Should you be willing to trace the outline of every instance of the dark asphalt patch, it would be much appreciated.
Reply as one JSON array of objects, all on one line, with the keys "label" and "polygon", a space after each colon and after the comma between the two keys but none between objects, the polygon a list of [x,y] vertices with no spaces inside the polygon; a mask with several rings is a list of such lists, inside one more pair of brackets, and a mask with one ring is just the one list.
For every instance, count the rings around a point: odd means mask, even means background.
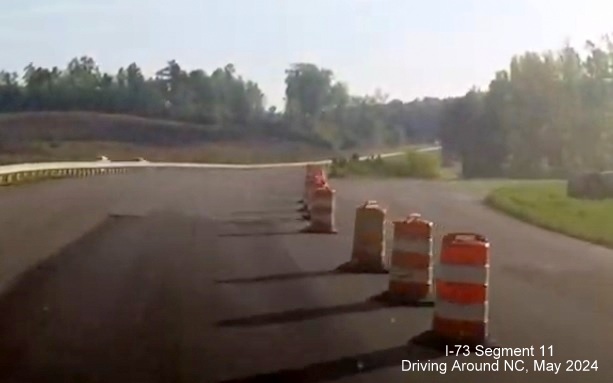
[{"label": "dark asphalt patch", "polygon": [[281,236],[294,235],[298,235],[303,234],[299,231],[272,231],[268,232],[254,232],[232,233],[223,233],[218,236],[220,237],[262,237]]},{"label": "dark asphalt patch", "polygon": [[289,208],[287,209],[274,209],[258,210],[254,210],[236,211],[231,213],[232,216],[269,216],[274,215],[272,216],[281,215],[295,215],[295,208]]},{"label": "dark asphalt patch", "polygon": [[21,382],[168,382],[181,380],[182,335],[187,321],[202,315],[200,306],[193,303],[206,301],[207,292],[202,283],[207,267],[204,256],[211,251],[216,251],[214,224],[205,220],[173,214],[160,213],[141,218],[125,217],[111,217],[92,231],[24,275],[14,287],[0,298],[0,381]]},{"label": "dark asphalt patch", "polygon": [[273,217],[271,218],[265,218],[241,219],[225,220],[220,222],[222,224],[248,225],[271,225],[279,223],[295,222],[300,219],[296,217]]},{"label": "dark asphalt patch", "polygon": [[435,302],[433,294],[431,294],[423,299],[415,300],[409,299],[409,298],[392,294],[388,291],[385,291],[380,294],[376,295],[370,299],[373,301],[392,306],[425,307],[434,307]]},{"label": "dark asphalt patch", "polygon": [[117,229],[117,225],[130,225],[133,221],[140,217],[124,216],[109,216],[85,234],[63,247],[60,251],[41,262],[15,279],[12,283],[8,283],[4,294],[0,295],[0,312],[5,312],[3,305],[12,300],[15,294],[19,295],[21,291],[37,284],[40,279],[47,273],[56,271],[61,264],[66,261],[66,258],[77,256],[78,250],[94,242],[96,238],[107,235],[112,231]]},{"label": "dark asphalt patch", "polygon": [[387,274],[390,272],[381,265],[376,263],[366,263],[353,261],[349,261],[338,266],[336,270],[343,273],[366,274]]},{"label": "dark asphalt patch", "polygon": [[325,307],[291,310],[275,313],[269,313],[242,318],[219,321],[217,325],[221,327],[241,327],[262,326],[287,323],[315,319],[328,316],[345,314],[370,312],[387,308],[387,306],[373,301],[362,302],[339,305],[331,307]]},{"label": "dark asphalt patch", "polygon": [[217,235],[220,237],[266,237],[292,235],[302,235],[301,231],[304,227],[298,227],[296,219],[283,220],[273,219],[267,219],[259,218],[261,219],[220,221],[221,226],[225,229]]},{"label": "dark asphalt patch", "polygon": [[335,270],[329,270],[327,271],[312,271],[293,273],[280,274],[263,276],[252,277],[248,278],[241,278],[218,280],[215,282],[222,284],[245,284],[267,282],[284,281],[301,279],[305,279],[317,277],[331,276],[338,275],[343,275]]}]

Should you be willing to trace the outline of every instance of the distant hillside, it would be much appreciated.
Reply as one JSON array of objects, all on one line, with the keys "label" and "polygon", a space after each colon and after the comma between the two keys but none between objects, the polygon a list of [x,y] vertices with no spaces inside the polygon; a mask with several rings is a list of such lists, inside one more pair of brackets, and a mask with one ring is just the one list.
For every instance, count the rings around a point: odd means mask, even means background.
[{"label": "distant hillside", "polygon": [[322,140],[302,134],[294,133],[273,124],[261,125],[224,127],[145,118],[133,116],[82,112],[40,112],[30,113],[0,114],[0,163],[10,163],[28,161],[71,160],[87,160],[103,153],[113,159],[127,159],[140,156],[151,160],[248,162],[310,158],[314,155],[329,156],[332,152]]},{"label": "distant hillside", "polygon": [[148,118],[130,115],[89,112],[30,112],[26,113],[10,113],[0,114],[0,142],[18,142],[26,140],[106,140],[145,144],[184,145],[198,141],[269,137],[292,141],[306,142],[315,146],[330,147],[329,143],[316,135],[300,131],[293,131],[281,122],[262,122],[243,125],[234,124],[226,126],[214,125],[207,125],[163,119]]},{"label": "distant hillside", "polygon": [[[295,63],[285,70],[285,99],[283,112],[266,105],[266,97],[256,82],[241,75],[232,63],[210,70],[183,67],[175,60],[170,60],[152,76],[145,76],[137,63],[119,68],[116,73],[104,72],[92,57],[85,55],[70,60],[65,67],[43,67],[26,62],[21,73],[0,70],[0,113],[27,113],[13,116],[11,122],[26,127],[23,136],[46,140],[97,140],[101,138],[128,144],[182,145],[186,142],[271,137],[285,141],[300,142],[325,149],[350,150],[366,150],[376,147],[404,145],[409,142],[430,142],[436,139],[439,131],[443,100],[427,98],[406,102],[398,99],[388,100],[388,95],[379,90],[371,95],[358,95],[350,92],[349,85],[336,76],[332,70],[309,63]],[[101,117],[103,113],[146,117],[157,121],[120,117]],[[167,129],[157,119],[187,122],[174,124]],[[11,134],[0,138],[18,144],[21,138]],[[47,122],[56,128],[44,132],[36,127],[46,127]],[[45,113],[51,111],[68,113],[68,117]],[[80,114],[72,111],[87,111],[101,114]],[[75,131],[66,123],[75,121]],[[29,116],[31,112],[44,114]]]}]

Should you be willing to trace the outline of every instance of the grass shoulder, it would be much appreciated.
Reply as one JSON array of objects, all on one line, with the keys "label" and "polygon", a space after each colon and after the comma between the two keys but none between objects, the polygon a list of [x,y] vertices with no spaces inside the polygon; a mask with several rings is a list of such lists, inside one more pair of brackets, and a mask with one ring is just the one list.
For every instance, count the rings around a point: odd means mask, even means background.
[{"label": "grass shoulder", "polygon": [[613,199],[595,201],[570,198],[566,193],[566,183],[562,181],[546,181],[548,182],[519,184],[497,188],[489,193],[484,201],[487,205],[523,221],[576,238],[598,244],[613,247]]}]

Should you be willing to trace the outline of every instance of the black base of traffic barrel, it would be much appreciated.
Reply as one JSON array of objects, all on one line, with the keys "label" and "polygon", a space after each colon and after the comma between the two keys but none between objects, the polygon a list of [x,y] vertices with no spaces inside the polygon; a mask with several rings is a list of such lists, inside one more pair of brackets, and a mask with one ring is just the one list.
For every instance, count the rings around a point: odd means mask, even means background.
[{"label": "black base of traffic barrel", "polygon": [[[477,342],[465,341],[443,337],[431,330],[429,330],[411,339],[410,343],[423,347],[432,349],[449,354],[448,356],[456,356],[455,354],[458,350],[458,346],[468,347],[468,349],[472,354],[478,346],[482,347],[484,349],[494,349],[500,347],[493,340],[489,338],[482,342]],[[465,351],[465,349],[460,349],[460,353]]]},{"label": "black base of traffic barrel", "polygon": [[416,300],[409,297],[390,293],[388,290],[371,298],[371,300],[381,303],[393,306],[425,307],[434,307],[434,298],[432,294],[431,294],[424,298]]},{"label": "black base of traffic barrel", "polygon": [[338,234],[338,232],[335,228],[327,229],[321,228],[317,228],[310,226],[309,226],[299,231],[302,233],[319,234]]},{"label": "black base of traffic barrel", "polygon": [[352,260],[346,263],[339,266],[336,270],[340,272],[349,273],[356,273],[379,274],[387,274],[390,272],[384,268],[382,264],[358,262]]}]

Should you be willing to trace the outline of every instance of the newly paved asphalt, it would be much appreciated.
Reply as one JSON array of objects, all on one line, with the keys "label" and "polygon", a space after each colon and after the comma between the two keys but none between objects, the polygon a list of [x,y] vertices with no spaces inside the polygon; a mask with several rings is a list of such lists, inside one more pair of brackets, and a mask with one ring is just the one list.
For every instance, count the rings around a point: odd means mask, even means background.
[{"label": "newly paved asphalt", "polygon": [[[133,174],[56,181],[0,189],[0,382],[325,382],[612,382],[613,374],[613,252],[525,225],[483,207],[476,196],[445,182],[351,180],[333,181],[338,194],[338,235],[298,234],[304,225],[296,211],[302,185],[303,169],[247,171],[183,170],[145,171]],[[490,300],[491,335],[499,346],[510,347],[553,346],[553,357],[505,358],[525,361],[529,372],[450,372],[454,360],[427,349],[407,346],[410,339],[431,328],[432,307],[386,307],[367,300],[386,289],[387,275],[334,274],[330,271],[350,259],[354,207],[369,198],[382,202],[392,220],[416,211],[435,222],[437,239],[447,231],[476,231],[487,236],[492,244]],[[566,372],[566,362],[558,374],[533,371],[533,359],[562,363],[567,359],[597,361],[598,372]],[[447,373],[401,371],[402,360],[447,362]],[[458,360],[490,362],[494,359],[473,357]]]}]

